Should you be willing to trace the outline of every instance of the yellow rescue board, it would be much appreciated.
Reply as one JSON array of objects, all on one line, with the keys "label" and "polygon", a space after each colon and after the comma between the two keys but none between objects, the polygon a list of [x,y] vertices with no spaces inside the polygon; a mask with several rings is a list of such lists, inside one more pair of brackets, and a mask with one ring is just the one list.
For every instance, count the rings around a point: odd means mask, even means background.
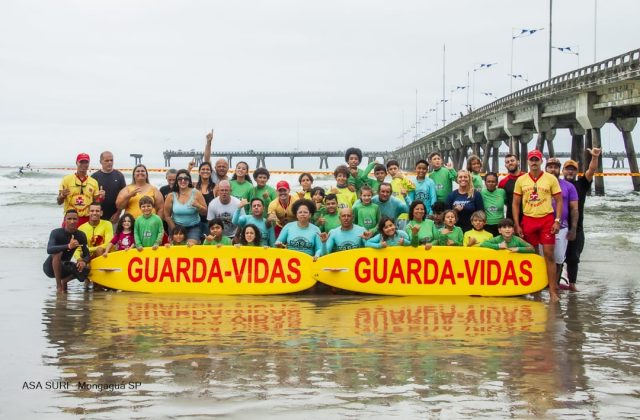
[{"label": "yellow rescue board", "polygon": [[319,259],[314,266],[316,280],[328,285],[350,291],[375,294],[408,296],[413,295],[468,295],[491,296],[514,296],[537,292],[547,286],[546,267],[543,258],[535,254],[512,253],[508,251],[498,251],[476,247],[434,247],[430,249],[406,247],[392,247],[384,249],[357,249],[330,254]]},{"label": "yellow rescue board", "polygon": [[283,294],[301,291],[312,287],[316,282],[313,276],[313,258],[303,253],[283,249],[223,246],[194,246],[189,248],[182,246],[175,246],[170,248],[161,248],[154,250],[147,248],[140,252],[135,249],[111,253],[106,257],[97,257],[91,261],[91,280],[106,287],[127,291],[158,293],[214,294],[234,295],[239,294]]}]

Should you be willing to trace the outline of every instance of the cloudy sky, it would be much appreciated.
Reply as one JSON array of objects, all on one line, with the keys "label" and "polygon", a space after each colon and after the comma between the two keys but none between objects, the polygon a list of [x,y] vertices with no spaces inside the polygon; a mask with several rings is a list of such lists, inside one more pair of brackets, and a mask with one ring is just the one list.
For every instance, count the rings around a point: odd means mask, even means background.
[{"label": "cloudy sky", "polygon": [[[446,48],[445,96],[451,100],[445,114],[460,112],[467,101],[466,89],[451,93],[457,86],[467,86],[467,74],[483,63],[498,63],[475,73],[475,87],[467,91],[477,108],[493,99],[482,91],[500,97],[510,93],[511,34],[523,29],[544,29],[514,41],[514,74],[521,74],[531,84],[547,79],[548,0],[349,1],[241,0],[1,0],[0,5],[0,140],[15,147],[3,149],[0,164],[72,164],[77,153],[84,150],[94,156],[106,148],[115,152],[118,166],[132,166],[128,153],[143,153],[148,164],[161,166],[163,149],[202,149],[206,131],[215,128],[214,148],[221,150],[254,149],[343,149],[350,144],[366,149],[393,149],[413,139],[416,116],[416,89],[420,132],[435,128],[436,114],[428,111],[443,95],[443,44]],[[553,33],[554,46],[569,47],[580,55],[553,52],[553,75],[594,62],[594,0],[554,0]],[[639,0],[599,0],[597,12],[597,59],[601,60],[640,47]],[[603,129],[603,146],[622,151],[621,137],[613,127]],[[527,86],[524,80],[513,80],[514,90]]]}]

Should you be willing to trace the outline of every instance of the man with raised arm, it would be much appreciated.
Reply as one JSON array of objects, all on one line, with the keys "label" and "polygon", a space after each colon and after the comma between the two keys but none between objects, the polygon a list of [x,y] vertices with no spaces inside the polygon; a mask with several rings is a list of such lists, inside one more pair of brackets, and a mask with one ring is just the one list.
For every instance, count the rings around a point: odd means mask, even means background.
[{"label": "man with raised arm", "polygon": [[600,148],[586,149],[591,155],[591,161],[588,168],[582,176],[577,177],[578,167],[578,163],[573,160],[567,160],[563,166],[563,178],[574,186],[578,194],[578,218],[575,238],[569,241],[565,256],[565,260],[567,267],[567,272],[569,283],[569,287],[571,291],[577,291],[576,285],[580,256],[584,247],[585,240],[583,224],[584,214],[584,206],[587,194],[590,190],[594,175],[598,167],[598,162],[601,152]]}]

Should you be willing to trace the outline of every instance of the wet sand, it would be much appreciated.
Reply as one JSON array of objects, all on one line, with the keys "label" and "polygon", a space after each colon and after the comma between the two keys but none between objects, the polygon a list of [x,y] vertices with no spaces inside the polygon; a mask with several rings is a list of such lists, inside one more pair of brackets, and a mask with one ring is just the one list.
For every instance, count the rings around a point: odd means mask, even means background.
[{"label": "wet sand", "polygon": [[[123,293],[87,293],[74,281],[67,296],[55,296],[55,281],[42,275],[43,249],[4,249],[0,275],[2,286],[0,310],[1,355],[3,379],[0,383],[0,414],[1,418],[85,416],[111,418],[127,416],[154,417],[217,415],[236,417],[368,417],[446,415],[459,417],[496,416],[574,416],[585,417],[640,416],[640,330],[637,276],[638,251],[632,249],[615,251],[587,249],[583,255],[578,293],[562,292],[560,305],[552,306],[529,299],[453,299],[449,301],[410,298],[290,297],[164,297]],[[126,389],[77,389],[77,383],[124,385]],[[69,389],[27,389],[31,386],[53,387],[69,381]]]}]

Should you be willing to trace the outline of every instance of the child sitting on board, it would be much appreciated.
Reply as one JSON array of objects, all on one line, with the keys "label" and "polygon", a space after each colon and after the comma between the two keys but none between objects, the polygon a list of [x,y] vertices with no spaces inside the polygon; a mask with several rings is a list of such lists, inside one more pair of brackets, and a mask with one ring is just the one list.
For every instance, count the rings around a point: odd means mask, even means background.
[{"label": "child sitting on board", "polygon": [[508,218],[503,218],[498,224],[499,236],[492,238],[481,243],[480,246],[497,250],[507,249],[512,252],[527,253],[535,253],[534,247],[516,235],[514,235],[514,222]]},{"label": "child sitting on board", "polygon": [[231,241],[228,237],[224,235],[224,223],[222,219],[218,218],[213,218],[209,223],[209,235],[206,236],[203,245],[214,245],[218,247],[225,245],[232,245]]},{"label": "child sitting on board", "polygon": [[472,229],[464,233],[463,240],[463,246],[478,246],[486,240],[493,238],[493,235],[485,230],[484,229],[486,222],[486,216],[485,211],[479,210],[472,213],[471,218]]},{"label": "child sitting on board", "polygon": [[437,245],[446,246],[462,246],[463,242],[463,233],[461,228],[455,225],[457,221],[457,211],[450,209],[445,211],[443,215],[444,227],[438,231]]},{"label": "child sitting on board", "polygon": [[133,247],[135,243],[134,232],[133,232],[135,221],[134,217],[128,213],[123,214],[117,223],[116,232],[104,252],[102,257],[107,257],[107,255],[114,247],[116,251],[124,250],[125,251]]},{"label": "child sitting on board", "polygon": [[385,248],[389,246],[411,246],[411,241],[407,233],[398,229],[393,219],[387,216],[382,216],[378,224],[378,234],[365,242],[365,247],[376,248],[376,249]]}]

